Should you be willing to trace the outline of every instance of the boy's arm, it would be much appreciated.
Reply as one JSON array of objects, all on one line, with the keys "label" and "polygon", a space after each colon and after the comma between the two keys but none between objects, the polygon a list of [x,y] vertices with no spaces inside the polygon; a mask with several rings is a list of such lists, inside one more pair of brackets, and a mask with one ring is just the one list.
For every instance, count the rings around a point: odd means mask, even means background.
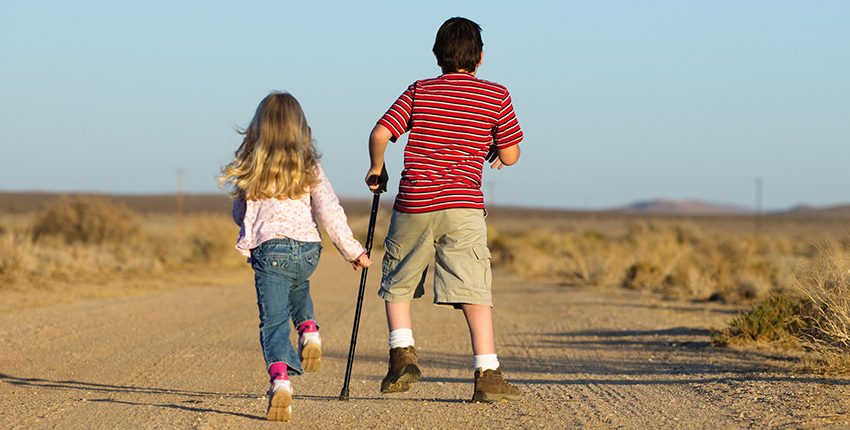
[{"label": "boy's arm", "polygon": [[387,190],[388,177],[384,163],[384,154],[389,141],[393,136],[390,130],[381,124],[377,124],[373,129],[370,135],[369,142],[369,152],[371,164],[370,168],[366,176],[366,182],[370,190],[374,193],[381,193]]}]

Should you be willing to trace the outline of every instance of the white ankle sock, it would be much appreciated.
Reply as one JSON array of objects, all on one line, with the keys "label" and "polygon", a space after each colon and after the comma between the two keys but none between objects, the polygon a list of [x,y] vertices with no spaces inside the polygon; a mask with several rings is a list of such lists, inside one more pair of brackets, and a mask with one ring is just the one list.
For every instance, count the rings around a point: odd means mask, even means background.
[{"label": "white ankle sock", "polygon": [[412,335],[412,329],[397,329],[390,332],[389,337],[389,347],[391,348],[413,346],[414,344],[414,339]]},{"label": "white ankle sock", "polygon": [[483,355],[474,355],[474,370],[485,370],[490,369],[495,370],[499,368],[499,362],[496,354],[487,354]]}]

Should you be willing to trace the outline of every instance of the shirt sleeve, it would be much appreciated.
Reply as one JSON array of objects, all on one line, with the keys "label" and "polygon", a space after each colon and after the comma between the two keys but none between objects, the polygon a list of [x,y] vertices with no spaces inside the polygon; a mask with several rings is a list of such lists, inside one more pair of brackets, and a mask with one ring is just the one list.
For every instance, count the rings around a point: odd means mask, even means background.
[{"label": "shirt sleeve", "polygon": [[[247,257],[247,263],[252,263],[250,249],[245,249],[244,244],[250,242],[250,237],[246,237],[251,234],[250,230],[246,230],[246,223],[245,221],[246,215],[254,216],[256,213],[248,214],[248,203],[243,197],[239,197],[234,200],[232,212],[232,216],[234,221],[240,228],[235,247],[239,253]],[[254,221],[250,221],[247,225],[251,225]]]},{"label": "shirt sleeve", "polygon": [[510,95],[506,89],[502,100],[499,115],[494,132],[494,141],[499,149],[504,149],[518,144],[522,141],[524,136],[514,112]]},{"label": "shirt sleeve", "polygon": [[378,123],[389,129],[392,134],[392,141],[395,142],[401,135],[410,130],[410,119],[412,115],[412,108],[415,91],[415,84],[411,84],[408,88],[395,102],[390,108],[381,118]]},{"label": "shirt sleeve", "polygon": [[234,221],[239,227],[243,227],[244,223],[244,219],[246,211],[246,201],[243,196],[238,198],[234,199],[232,211],[232,216]]},{"label": "shirt sleeve", "polygon": [[361,255],[367,251],[354,237],[347,222],[347,218],[332,187],[321,166],[317,164],[319,182],[311,189],[311,193],[318,217],[330,237],[331,241],[343,257],[350,262],[355,260]]}]

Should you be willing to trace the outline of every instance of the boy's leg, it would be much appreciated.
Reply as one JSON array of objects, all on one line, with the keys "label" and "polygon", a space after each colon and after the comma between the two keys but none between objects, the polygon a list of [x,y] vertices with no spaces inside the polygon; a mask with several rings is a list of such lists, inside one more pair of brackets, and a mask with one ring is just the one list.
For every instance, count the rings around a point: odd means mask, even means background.
[{"label": "boy's leg", "polygon": [[520,390],[503,379],[495,348],[494,333],[492,321],[492,309],[488,306],[468,304],[462,304],[461,307],[469,327],[475,363],[475,383],[473,401],[481,402],[510,401],[522,399],[522,395]]},{"label": "boy's leg", "polygon": [[412,333],[410,313],[410,302],[394,303],[387,301],[386,306],[388,325],[390,332],[389,341],[390,347],[388,369],[387,376],[382,380],[381,393],[390,393],[407,391],[413,383],[421,377],[421,371],[418,366],[418,357],[414,345]]},{"label": "boy's leg", "polygon": [[461,306],[469,328],[473,352],[475,356],[495,354],[495,348],[494,333],[492,321],[492,311],[491,306],[467,304],[462,304]]},{"label": "boy's leg", "polygon": [[388,301],[385,303],[385,307],[387,316],[388,328],[390,332],[400,329],[412,329],[412,326],[410,312],[410,301],[402,303],[392,303]]},{"label": "boy's leg", "polygon": [[521,399],[521,392],[502,378],[498,359],[496,355],[492,317],[492,307],[490,255],[486,238],[486,225],[483,211],[471,209],[449,209],[441,212],[441,218],[437,220],[437,245],[435,279],[435,299],[438,304],[453,305],[462,309],[468,324],[474,356],[475,378],[475,388],[473,400],[486,402]]},{"label": "boy's leg", "polygon": [[413,338],[410,311],[411,299],[422,296],[425,275],[433,246],[433,241],[429,214],[406,214],[394,210],[387,237],[384,243],[386,252],[383,261],[383,275],[379,294],[385,301],[388,327],[390,332],[389,341],[390,345],[388,371],[381,384],[381,393],[389,393],[407,391],[421,376]]}]

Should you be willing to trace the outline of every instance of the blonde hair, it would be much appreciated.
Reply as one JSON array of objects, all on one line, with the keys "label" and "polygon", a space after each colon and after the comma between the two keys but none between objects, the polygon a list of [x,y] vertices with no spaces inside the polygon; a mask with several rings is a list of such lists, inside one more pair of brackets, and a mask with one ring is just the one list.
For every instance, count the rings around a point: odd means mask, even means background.
[{"label": "blonde hair", "polygon": [[285,199],[295,199],[306,193],[318,181],[317,168],[320,156],[313,143],[310,129],[300,105],[290,93],[272,92],[260,103],[250,124],[246,129],[236,131],[245,136],[241,145],[235,153],[233,161],[222,169],[222,174],[217,177],[221,188],[233,187],[231,194],[235,197],[243,197],[248,200],[257,200],[270,198]]}]

